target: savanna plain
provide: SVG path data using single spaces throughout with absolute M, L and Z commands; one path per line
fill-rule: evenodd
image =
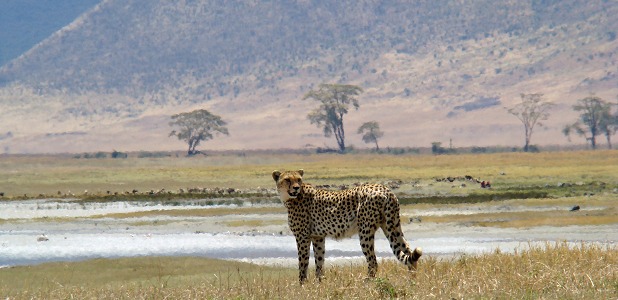
M 12 218 L 0 211 L 0 233 L 19 226 L 68 226 L 94 220 L 157 231 L 177 225 L 170 221 L 139 223 L 135 219 L 146 216 L 152 219 L 182 216 L 201 219 L 207 231 L 288 235 L 285 210 L 278 200 L 271 175 L 273 170 L 305 169 L 305 181 L 331 190 L 366 182 L 378 182 L 390 186 L 400 199 L 404 234 L 412 246 L 422 246 L 425 252 L 416 271 L 410 272 L 391 258 L 381 258 L 376 278 L 366 279 L 366 263 L 356 260 L 345 263 L 327 264 L 324 278 L 319 282 L 310 274 L 310 281 L 300 286 L 295 265 L 260 264 L 193 256 L 149 256 L 93 259 L 8 266 L 0 269 L 0 296 L 8 299 L 403 299 L 618 299 L 618 250 L 615 237 L 618 227 L 618 154 L 615 150 L 596 151 L 558 151 L 535 153 L 508 152 L 499 153 L 437 155 L 407 153 L 399 155 L 370 153 L 320 154 L 305 152 L 222 152 L 190 157 L 179 154 L 146 156 L 131 153 L 125 158 L 61 155 L 0 155 L 0 203 L 15 203 L 34 200 L 78 203 L 153 202 L 175 205 L 184 209 L 110 213 L 105 215 Z M 561 232 L 562 239 L 536 240 L 512 251 L 495 250 L 478 253 L 436 254 L 414 240 L 419 236 L 432 236 L 446 231 L 484 233 L 509 232 L 521 236 L 536 235 L 542 239 L 544 232 Z M 569 231 L 584 235 L 588 239 L 569 238 Z M 185 207 L 186 203 L 200 201 L 202 206 Z M 492 183 L 490 188 L 479 186 L 482 181 Z M 259 218 L 242 218 L 246 215 L 263 216 Z M 327 243 L 327 253 L 335 249 Z

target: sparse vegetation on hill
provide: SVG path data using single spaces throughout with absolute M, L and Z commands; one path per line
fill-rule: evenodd
M 561 28 L 562 24 L 586 21 L 591 17 L 608 18 L 614 6 L 606 1 L 528 1 L 510 2 L 479 1 L 462 4 L 454 2 L 416 1 L 412 4 L 406 1 L 387 2 L 363 1 L 280 1 L 251 3 L 243 1 L 198 1 L 175 3 L 164 1 L 132 1 L 107 1 L 69 28 L 59 32 L 30 54 L 5 66 L 0 72 L 5 82 L 21 82 L 47 90 L 64 89 L 78 93 L 91 92 L 105 93 L 118 92 L 140 98 L 145 92 L 169 89 L 190 88 L 195 96 L 200 95 L 205 98 L 179 99 L 175 101 L 202 101 L 210 97 L 235 94 L 243 90 L 275 84 L 280 78 L 314 72 L 333 75 L 348 72 L 374 72 L 367 69 L 374 56 L 393 49 L 400 53 L 416 54 L 427 46 L 450 45 L 446 51 L 467 51 L 458 41 L 480 40 L 505 34 L 516 36 L 532 33 L 543 28 Z M 612 25 L 599 22 L 595 38 L 611 39 Z M 490 55 L 506 56 L 515 49 L 494 49 Z M 532 38 L 529 43 L 545 49 L 538 39 Z M 538 72 L 542 67 L 529 66 L 526 73 Z M 155 103 L 173 101 L 173 99 L 152 99 Z M 472 79 L 475 74 L 459 74 L 465 79 Z M 453 64 L 458 62 L 451 60 L 443 63 Z M 254 82 L 247 81 L 250 74 Z
M 162 117 L 200 108 L 212 109 L 230 119 L 230 131 L 237 133 L 218 149 L 234 149 L 321 146 L 326 142 L 308 126 L 290 122 L 299 112 L 309 110 L 308 104 L 289 106 L 318 84 L 326 82 L 353 84 L 363 88 L 363 108 L 356 117 L 348 120 L 354 129 L 368 119 L 379 119 L 381 127 L 388 134 L 381 142 L 382 146 L 413 147 L 451 138 L 467 146 L 510 145 L 518 131 L 499 106 L 512 106 L 520 93 L 531 90 L 541 93 L 557 105 L 555 115 L 567 117 L 568 108 L 575 100 L 592 93 L 611 100 L 618 92 L 616 71 L 618 8 L 612 1 L 475 1 L 471 2 L 401 1 L 271 1 L 264 2 L 228 1 L 127 1 L 109 0 L 50 37 L 23 56 L 0 67 L 0 109 L 4 114 L 0 122 L 0 132 L 13 132 L 13 137 L 0 140 L 4 152 L 39 152 L 35 144 L 45 143 L 50 152 L 68 151 L 69 144 L 82 146 L 71 151 L 98 151 L 103 146 L 130 145 L 130 150 L 176 150 L 156 128 L 166 124 Z M 544 130 L 535 133 L 536 139 L 555 144 L 566 142 L 560 131 L 565 122 L 557 117 Z M 279 141 L 268 120 L 275 118 L 290 125 L 296 136 Z M 87 132 L 79 136 L 57 136 L 61 132 Z M 31 121 L 29 127 L 20 126 L 26 115 Z

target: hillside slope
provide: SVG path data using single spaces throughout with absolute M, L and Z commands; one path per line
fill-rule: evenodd
M 308 123 L 306 113 L 314 104 L 299 99 L 312 87 L 325 81 L 357 84 L 366 91 L 360 96 L 361 108 L 345 117 L 349 144 L 365 146 L 354 131 L 364 121 L 377 120 L 385 133 L 382 146 L 428 146 L 432 141 L 447 142 L 452 139 L 455 146 L 521 145 L 524 139 L 521 124 L 503 108 L 518 102 L 520 93 L 544 93 L 547 100 L 558 103 L 549 121 L 533 135 L 533 144 L 567 143 L 559 129 L 576 118 L 570 107 L 576 100 L 592 93 L 611 101 L 618 95 L 617 58 L 618 4 L 614 1 L 476 1 L 466 4 L 450 1 L 277 1 L 261 2 L 239 1 L 179 1 L 107 0 L 0 70 L 0 146 L 7 152 L 73 152 L 103 150 L 164 150 L 185 148 L 183 143 L 169 138 L 169 115 L 197 108 L 207 108 L 229 122 L 230 135 L 204 144 L 204 148 L 231 149 L 332 146 L 335 142 L 320 136 L 321 131 Z
M 32 47 L 46 38 L 54 32 L 71 22 L 78 16 L 96 5 L 101 0 L 57 0 L 51 1 L 29 0 L 2 0 L 0 4 L 0 66 L 17 57 Z

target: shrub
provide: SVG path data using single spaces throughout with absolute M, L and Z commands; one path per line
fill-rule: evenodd
M 128 156 L 128 154 L 127 153 L 119 152 L 115 150 L 114 150 L 111 155 L 112 158 L 127 158 Z

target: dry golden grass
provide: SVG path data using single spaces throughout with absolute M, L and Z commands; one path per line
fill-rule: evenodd
M 321 283 L 312 278 L 303 286 L 299 286 L 295 269 L 260 267 L 246 264 L 194 258 L 151 258 L 89 261 L 74 263 L 59 263 L 0 270 L 0 293 L 9 299 L 231 299 L 466 299 L 474 298 L 493 299 L 616 299 L 618 295 L 618 250 L 614 247 L 603 247 L 586 243 L 570 248 L 566 243 L 552 243 L 511 254 L 497 252 L 476 256 L 465 256 L 449 259 L 423 258 L 416 273 L 410 273 L 400 264 L 391 260 L 382 261 L 376 279 L 365 279 L 366 265 L 328 267 Z

